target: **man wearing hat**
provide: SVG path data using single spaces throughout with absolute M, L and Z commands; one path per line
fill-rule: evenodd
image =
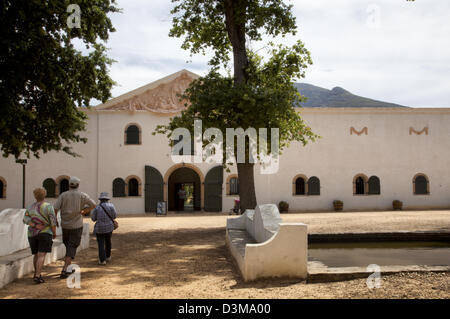
M 83 230 L 83 216 L 87 214 L 95 208 L 95 202 L 85 193 L 79 191 L 80 178 L 75 177 L 71 177 L 69 181 L 69 190 L 60 194 L 54 206 L 55 213 L 61 212 L 61 225 L 63 237 L 63 242 L 66 248 L 65 264 L 62 270 L 60 278 L 66 278 L 71 274 L 67 272 L 67 268 L 75 257 L 77 248 L 80 244 Z

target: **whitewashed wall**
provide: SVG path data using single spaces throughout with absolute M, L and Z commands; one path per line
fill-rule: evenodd
M 281 157 L 280 172 L 276 176 L 260 177 L 261 181 L 266 180 L 269 195 L 268 200 L 274 202 L 285 199 L 293 210 L 332 210 L 332 200 L 339 199 L 344 201 L 344 210 L 391 209 L 393 200 L 398 199 L 404 202 L 404 208 L 450 208 L 450 116 L 450 109 L 303 109 L 304 118 L 314 131 L 323 137 L 318 142 L 309 144 L 305 147 L 295 142 Z M 303 174 L 308 177 L 317 176 L 321 182 L 321 196 L 292 196 L 292 178 L 298 174 Z M 380 178 L 381 188 L 381 195 L 353 196 L 353 177 L 360 172 L 368 177 L 375 175 Z M 430 178 L 430 195 L 414 195 L 412 180 L 416 173 L 424 173 Z M 350 135 L 351 126 L 359 131 L 364 127 L 368 127 L 368 135 Z M 428 126 L 428 135 L 409 134 L 410 126 L 419 131 Z
M 277 203 L 281 200 L 288 201 L 291 211 L 322 210 L 332 210 L 332 200 L 338 199 L 343 200 L 345 210 L 391 209 L 393 199 L 403 200 L 405 208 L 450 208 L 450 109 L 386 109 L 322 108 L 301 110 L 305 120 L 315 133 L 320 134 L 323 138 L 304 147 L 298 143 L 292 143 L 281 157 L 279 173 L 272 175 L 260 175 L 258 167 L 255 171 L 258 203 Z M 112 180 L 117 177 L 138 176 L 142 183 L 142 197 L 116 198 L 112 200 L 121 214 L 143 214 L 145 205 L 143 191 L 145 165 L 150 165 L 158 169 L 163 176 L 174 164 L 169 156 L 170 148 L 164 135 L 151 135 L 157 124 L 167 123 L 169 116 L 142 111 L 98 111 L 94 109 L 86 111 L 89 116 L 87 135 L 89 143 L 76 145 L 75 150 L 83 156 L 75 159 L 64 153 L 51 152 L 42 156 L 40 160 L 30 159 L 27 168 L 27 185 L 26 202 L 30 205 L 33 201 L 32 189 L 42 186 L 43 181 L 49 177 L 56 179 L 60 175 L 78 176 L 81 180 L 81 190 L 96 199 L 101 191 L 112 193 Z M 0 174 L 7 182 L 7 198 L 0 201 L 0 209 L 20 207 L 22 202 L 22 166 L 15 163 L 14 158 L 0 158 Z M 379 176 L 381 183 L 381 195 L 353 196 L 353 177 L 360 173 Z M 321 183 L 321 196 L 292 196 L 293 177 L 302 173 L 308 177 L 317 176 Z M 130 123 L 137 123 L 142 129 L 142 145 L 124 145 L 124 129 Z M 424 173 L 430 178 L 430 195 L 413 195 L 412 180 L 415 173 Z M 223 210 L 228 211 L 233 206 L 234 196 L 227 196 L 225 182 L 229 173 L 224 173 L 223 196 Z M 428 135 L 409 135 L 410 126 L 419 131 L 428 126 Z M 359 131 L 364 127 L 368 127 L 368 135 L 350 135 L 351 126 Z M 213 165 L 197 164 L 204 177 Z

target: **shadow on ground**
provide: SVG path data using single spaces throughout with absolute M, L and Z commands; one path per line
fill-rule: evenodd
M 383 289 L 368 290 L 365 279 L 331 283 L 305 284 L 301 281 L 286 278 L 268 279 L 247 283 L 243 282 L 225 245 L 225 228 L 188 228 L 168 230 L 155 230 L 130 232 L 121 227 L 113 234 L 113 260 L 106 266 L 98 265 L 97 244 L 93 235 L 90 239 L 90 248 L 79 252 L 75 261 L 81 268 L 81 289 L 69 289 L 66 284 L 66 280 L 59 280 L 59 273 L 63 264 L 61 260 L 46 266 L 44 272 L 46 283 L 39 285 L 33 285 L 30 274 L 0 289 L 0 298 L 172 298 L 363 298 L 449 298 L 449 274 L 401 274 L 383 278 Z
M 31 281 L 32 274 L 27 275 L 23 278 L 17 280 L 0 290 L 0 298 L 62 298 L 79 297 L 83 298 L 96 297 L 110 297 L 112 293 L 111 288 L 116 287 L 121 290 L 125 285 L 132 289 L 137 285 L 152 288 L 158 288 L 162 287 L 173 288 L 185 286 L 195 281 L 202 280 L 209 277 L 225 281 L 231 280 L 236 282 L 235 288 L 239 288 L 243 285 L 248 288 L 250 284 L 244 284 L 241 279 L 225 244 L 225 229 L 222 227 L 209 229 L 202 228 L 169 230 L 153 230 L 146 232 L 114 232 L 112 239 L 112 261 L 106 266 L 98 265 L 97 245 L 94 235 L 90 236 L 90 247 L 78 253 L 74 262 L 81 267 L 81 283 L 82 289 L 71 289 L 67 288 L 66 280 L 58 279 L 63 264 L 61 260 L 46 266 L 43 273 L 46 279 L 46 283 L 37 286 Z M 131 290 L 128 297 L 139 298 Z

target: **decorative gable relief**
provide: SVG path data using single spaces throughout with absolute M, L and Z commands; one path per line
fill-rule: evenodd
M 184 104 L 188 102 L 187 100 L 180 101 L 178 94 L 182 94 L 187 89 L 189 85 L 195 78 L 187 73 L 183 72 L 178 77 L 167 83 L 163 83 L 154 88 L 149 89 L 138 95 L 133 96 L 127 99 L 105 108 L 101 108 L 104 110 L 127 110 L 131 111 L 144 110 L 160 113 L 176 113 L 185 109 Z

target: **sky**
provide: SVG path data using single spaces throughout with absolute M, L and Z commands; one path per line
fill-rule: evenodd
M 404 0 L 382 0 L 376 1 L 354 0 L 288 0 L 284 2 L 293 4 L 298 28 L 297 35 L 278 40 L 279 43 L 293 44 L 300 38 L 311 53 L 313 64 L 306 70 L 306 77 L 298 80 L 329 89 L 339 86 L 357 95 L 412 107 L 450 107 L 450 0 L 418 0 L 411 2 Z M 112 91 L 113 98 L 183 69 L 202 75 L 207 73 L 209 56 L 196 55 L 191 57 L 189 52 L 181 49 L 182 39 L 168 37 L 172 18 L 170 12 L 173 5 L 170 0 L 117 0 L 118 5 L 124 12 L 110 15 L 113 24 L 117 31 L 111 34 L 106 46 L 110 48 L 109 55 L 117 61 L 111 68 L 110 75 L 117 84 Z M 264 48 L 264 43 L 251 43 L 252 49 Z

